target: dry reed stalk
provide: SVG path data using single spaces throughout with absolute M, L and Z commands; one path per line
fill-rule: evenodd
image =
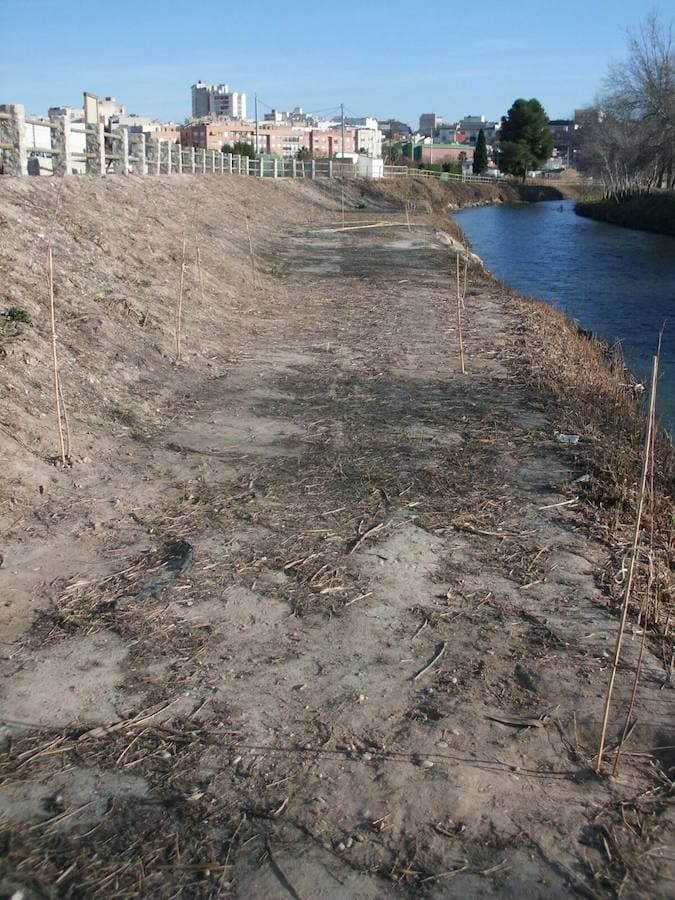
M 66 467 L 67 461 L 62 420 L 61 397 L 57 348 L 57 340 L 55 324 L 55 312 L 53 266 L 53 253 L 50 245 L 48 248 L 48 277 L 50 308 L 50 317 L 52 341 L 53 373 L 54 384 L 55 406 L 59 434 L 62 466 Z
M 257 286 L 257 273 L 252 239 L 248 217 L 246 220 L 246 228 L 249 246 L 250 259 L 251 263 L 253 286 L 255 290 Z
M 462 304 L 463 302 L 460 289 L 460 258 L 458 253 L 456 256 L 456 289 L 457 311 L 458 336 L 460 357 L 461 371 L 464 376 L 466 373 L 463 342 L 462 319 Z
M 410 212 L 410 205 L 409 201 L 405 201 L 405 205 L 406 221 L 409 233 L 410 231 L 411 233 Z
M 659 367 L 659 356 L 655 355 L 653 362 L 649 409 L 643 457 L 643 465 L 634 534 L 631 550 L 631 558 L 625 588 L 620 619 L 610 677 L 604 707 L 596 768 L 598 775 L 601 770 L 613 690 L 621 654 L 621 650 L 634 579 L 640 534 L 642 516 L 647 486 L 647 478 L 650 462 L 654 429 L 656 387 Z
M 183 234 L 181 268 L 180 274 L 179 289 L 176 306 L 175 325 L 176 355 L 176 360 L 180 362 L 181 356 L 182 311 L 185 275 L 185 269 L 186 247 L 187 242 L 185 234 Z

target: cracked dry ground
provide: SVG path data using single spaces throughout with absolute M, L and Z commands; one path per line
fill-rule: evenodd
M 4 716 L 42 726 L 13 737 L 0 804 L 13 824 L 4 888 L 32 896 L 319 898 L 612 896 L 623 882 L 625 896 L 666 895 L 662 861 L 655 853 L 635 875 L 624 858 L 615 810 L 625 801 L 627 827 L 632 827 L 630 799 L 650 787 L 639 758 L 628 758 L 622 778 L 611 784 L 590 773 L 615 627 L 596 582 L 604 554 L 583 529 L 564 487 L 582 474 L 570 449 L 554 443 L 555 412 L 528 388 L 519 368 L 523 329 L 495 284 L 470 278 L 465 314 L 467 375 L 459 373 L 450 254 L 431 229 L 388 228 L 342 232 L 317 227 L 291 231 L 274 257 L 274 277 L 285 293 L 279 316 L 260 323 L 258 343 L 226 373 L 184 397 L 169 423 L 144 436 L 137 449 L 138 464 L 181 484 L 182 497 L 152 512 L 139 499 L 133 536 L 113 534 L 100 538 L 118 573 L 100 583 L 81 580 L 63 586 L 58 604 L 40 616 L 6 683 Z M 640 693 L 639 746 L 666 744 L 660 724 L 674 708 L 660 661 L 649 653 Z M 159 596 L 133 597 L 162 557 L 137 553 L 158 536 L 191 541 L 195 565 Z

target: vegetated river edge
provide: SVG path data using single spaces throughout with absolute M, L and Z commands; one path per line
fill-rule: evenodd
M 670 597 L 662 543 L 670 522 L 668 450 L 657 449 L 654 565 L 661 589 L 659 618 L 649 632 L 635 728 L 617 780 L 594 777 L 592 770 L 621 587 L 617 580 L 633 521 L 644 424 L 628 392 L 605 366 L 600 348 L 548 305 L 517 296 L 469 261 L 465 310 L 455 295 L 455 243 L 445 212 L 448 200 L 479 201 L 490 193 L 414 183 L 263 183 L 258 179 L 165 177 L 65 180 L 53 235 L 59 360 L 71 431 L 70 466 L 55 466 L 57 436 L 50 404 L 51 343 L 43 265 L 58 183 L 35 178 L 0 182 L 0 262 L 7 305 L 24 309 L 33 323 L 0 320 L 5 408 L 2 418 L 3 627 L 0 876 L 3 892 L 92 896 L 287 897 L 352 897 L 568 896 L 578 890 L 598 896 L 663 892 L 672 869 L 658 851 L 672 833 L 661 770 L 670 766 L 672 693 L 663 652 Z M 174 316 L 185 229 L 192 224 L 183 298 L 182 359 L 176 360 Z M 611 739 L 620 733 L 631 684 L 621 671 Z M 462 317 L 467 375 L 459 370 L 457 313 Z M 189 543 L 191 568 L 176 565 L 176 542 Z M 555 431 L 584 433 L 576 446 L 556 442 Z M 638 641 L 630 641 L 625 663 L 635 663 Z M 343 188 L 349 228 L 341 228 Z
M 640 193 L 621 201 L 608 199 L 585 202 L 580 201 L 575 205 L 577 214 L 623 227 L 641 229 L 662 234 L 675 235 L 675 191 L 653 191 Z
M 578 322 L 580 327 L 613 344 L 618 341 L 624 356 L 639 382 L 648 383 L 661 329 L 666 324 L 661 351 L 660 379 L 657 398 L 663 426 L 670 431 L 675 423 L 675 337 L 668 321 L 675 303 L 675 237 L 632 229 L 626 229 L 574 215 L 574 203 L 569 200 L 553 203 L 509 204 L 457 211 L 455 219 L 494 275 L 521 293 L 542 298 Z

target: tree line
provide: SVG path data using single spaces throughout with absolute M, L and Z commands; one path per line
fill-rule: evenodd
M 627 31 L 627 58 L 610 66 L 602 89 L 596 100 L 597 114 L 595 120 L 582 128 L 580 133 L 579 166 L 602 180 L 606 197 L 620 201 L 641 192 L 659 188 L 675 188 L 675 52 L 672 41 L 672 22 L 666 23 L 653 11 L 637 28 Z

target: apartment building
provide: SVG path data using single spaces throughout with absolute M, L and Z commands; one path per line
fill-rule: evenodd
M 297 156 L 299 150 L 306 149 L 316 158 L 331 158 L 337 155 L 359 153 L 375 158 L 381 157 L 382 137 L 380 129 L 344 128 L 344 149 L 342 145 L 342 128 L 338 126 L 329 128 L 311 128 L 290 124 L 277 124 L 273 122 L 262 122 L 258 130 L 258 152 L 290 158 Z M 184 146 L 212 150 L 221 150 L 224 144 L 249 143 L 256 148 L 256 132 L 254 123 L 229 121 L 225 122 L 193 123 L 181 128 L 181 141 Z
M 489 121 L 483 115 L 475 116 L 470 116 L 463 117 L 457 124 L 457 132 L 458 138 L 464 142 L 475 146 L 480 130 L 484 131 L 485 139 L 488 144 L 493 144 L 498 137 L 498 133 L 501 122 Z
M 210 85 L 200 80 L 191 86 L 192 104 L 192 118 L 205 118 L 210 116 L 222 118 L 228 118 L 241 120 L 246 118 L 246 94 L 242 92 L 230 91 L 228 84 L 220 84 Z
M 419 122 L 419 133 L 428 137 L 433 137 L 443 123 L 442 117 L 435 113 L 424 113 L 420 115 Z

